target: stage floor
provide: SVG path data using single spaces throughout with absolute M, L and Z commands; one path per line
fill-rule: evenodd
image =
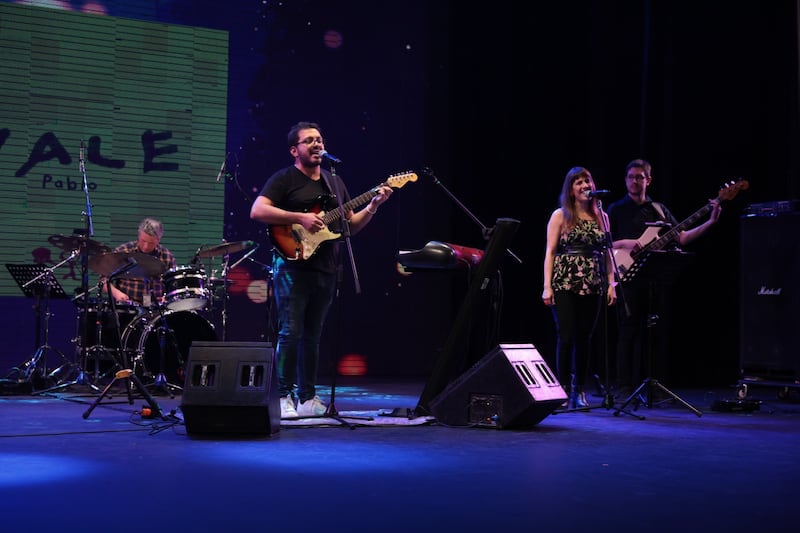
M 758 403 L 757 411 L 712 411 L 712 402 L 735 397 L 735 389 L 674 391 L 700 412 L 699 416 L 678 402 L 631 404 L 630 414 L 601 406 L 584 412 L 553 412 L 531 428 L 445 427 L 434 418 L 414 416 L 424 381 L 357 378 L 342 378 L 335 388 L 335 406 L 348 425 L 335 420 L 283 421 L 275 434 L 255 436 L 189 435 L 182 420 L 180 395 L 171 398 L 158 389 L 153 397 L 168 420 L 142 418 L 147 401 L 135 395 L 132 405 L 124 392 L 102 400 L 83 418 L 99 395 L 82 385 L 47 394 L 11 394 L 0 397 L 0 493 L 3 503 L 2 531 L 99 529 L 118 531 L 212 531 L 248 529 L 256 531 L 415 531 L 441 527 L 451 531 L 574 530 L 611 531 L 756 531 L 797 522 L 793 503 L 800 498 L 797 446 L 800 435 L 800 405 L 792 398 L 779 398 L 775 388 L 750 386 L 749 398 Z M 324 401 L 330 400 L 330 383 L 319 390 Z M 602 398 L 590 398 L 597 407 Z

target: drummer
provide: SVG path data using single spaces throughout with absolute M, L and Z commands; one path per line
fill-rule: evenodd
M 176 260 L 174 254 L 168 249 L 160 244 L 164 231 L 162 222 L 156 218 L 146 217 L 140 223 L 138 229 L 138 236 L 136 240 L 123 243 L 115 248 L 113 252 L 138 253 L 149 255 L 159 260 L 164 266 L 165 271 L 176 267 Z M 163 284 L 160 276 L 153 276 L 148 278 L 126 277 L 117 277 L 111 285 L 111 293 L 117 303 L 149 307 L 163 301 Z M 105 278 L 100 278 L 105 287 Z

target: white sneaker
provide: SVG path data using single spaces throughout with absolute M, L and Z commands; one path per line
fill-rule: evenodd
M 290 394 L 285 397 L 281 397 L 280 401 L 281 419 L 290 418 L 297 418 L 298 414 L 296 410 L 292 396 Z
M 296 411 L 298 417 L 319 416 L 323 415 L 327 412 L 327 408 L 317 395 L 314 398 L 298 404 Z

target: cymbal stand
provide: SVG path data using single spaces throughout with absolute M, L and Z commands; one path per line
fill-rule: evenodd
M 74 363 L 78 370 L 78 373 L 74 379 L 70 381 L 66 381 L 48 389 L 42 390 L 37 394 L 43 394 L 50 393 L 76 385 L 81 385 L 89 387 L 93 392 L 100 392 L 101 390 L 96 384 L 99 380 L 99 351 L 102 347 L 102 335 L 100 322 L 99 309 L 98 311 L 97 331 L 96 335 L 98 345 L 88 348 L 94 352 L 95 366 L 94 381 L 90 380 L 84 366 L 88 362 L 89 351 L 84 351 L 82 344 L 79 359 L 79 363 Z M 84 297 L 88 299 L 88 291 Z M 57 372 L 54 370 L 51 375 Z
M 227 324 L 228 285 L 229 283 L 228 279 L 229 273 L 232 270 L 246 259 L 256 262 L 249 257 L 260 247 L 257 243 L 253 248 L 231 265 L 229 265 L 230 254 L 225 254 L 222 265 L 223 283 L 223 306 L 221 316 L 222 314 L 222 336 L 221 340 L 224 342 L 226 340 Z
M 96 393 L 101 389 L 89 381 L 81 363 L 85 362 L 88 356 L 86 344 L 88 336 L 89 295 L 88 280 L 88 261 L 89 251 L 88 244 L 89 240 L 94 234 L 92 206 L 89 196 L 89 190 L 85 164 L 85 142 L 81 140 L 79 152 L 79 169 L 82 179 L 82 190 L 84 194 L 85 210 L 81 213 L 85 223 L 84 229 L 74 231 L 80 234 L 80 248 L 71 253 L 81 255 L 81 284 L 80 289 L 83 296 L 82 317 L 84 326 L 80 338 L 80 350 L 79 361 L 76 365 L 78 369 L 78 374 L 74 380 L 60 384 L 43 392 L 50 392 L 68 387 L 72 385 L 86 385 Z M 99 357 L 95 351 L 96 370 L 98 363 L 97 358 Z
M 222 263 L 223 297 L 221 316 L 222 334 L 221 341 L 226 341 L 227 323 L 228 292 L 227 284 L 228 285 L 229 264 L 230 254 L 225 253 Z
M 273 269 L 271 265 L 263 263 L 252 258 L 251 256 L 259 246 L 257 243 L 254 248 L 230 266 L 230 271 L 246 259 L 262 268 L 266 274 L 265 294 L 266 310 L 266 321 L 268 333 L 265 339 L 274 344 L 275 346 L 276 342 L 275 336 L 276 330 L 273 320 L 272 311 L 273 275 Z M 227 280 L 226 280 L 224 293 L 227 299 Z

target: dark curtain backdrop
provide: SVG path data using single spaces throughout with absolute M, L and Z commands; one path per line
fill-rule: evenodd
M 469 284 L 464 272 L 397 274 L 395 257 L 398 250 L 419 248 L 432 239 L 483 249 L 486 232 L 503 216 L 521 221 L 511 249 L 521 262 L 506 256 L 501 265 L 501 311 L 490 341 L 534 343 L 549 361 L 555 348 L 552 316 L 540 301 L 545 227 L 567 169 L 578 164 L 590 168 L 599 186 L 614 192 L 609 202 L 624 195 L 624 166 L 631 159 L 644 156 L 654 164 L 651 195 L 667 204 L 681 221 L 700 208 L 729 180 L 748 179 L 751 187 L 725 206 L 722 219 L 709 235 L 691 246 L 696 259 L 675 285 L 669 363 L 671 384 L 727 383 L 737 378 L 739 215 L 748 203 L 797 198 L 797 7 L 795 2 L 619 2 L 591 1 L 533 4 L 502 2 L 469 7 L 462 2 L 384 2 L 309 0 L 288 2 L 238 2 L 222 9 L 217 2 L 163 2 L 155 13 L 142 13 L 153 19 L 230 30 L 230 108 L 227 146 L 230 176 L 226 185 L 226 239 L 252 239 L 263 244 L 244 264 L 253 278 L 264 277 L 271 256 L 261 227 L 248 220 L 249 205 L 269 173 L 290 162 L 284 142 L 289 125 L 301 119 L 321 122 L 331 151 L 345 161 L 338 169 L 355 195 L 365 191 L 395 172 L 418 171 L 420 179 L 398 191 L 369 228 L 352 240 L 361 292 L 356 294 L 350 260 L 345 257 L 342 288 L 326 333 L 323 369 L 343 353 L 366 353 L 373 375 L 426 375 L 434 365 Z M 269 335 L 269 309 L 238 294 L 229 302 L 228 340 L 260 340 Z M 17 332 L 2 353 L 9 367 L 22 361 L 31 349 L 32 316 L 23 298 L 7 304 L 6 328 Z M 62 345 L 75 331 L 71 320 L 62 314 L 54 328 Z M 320 38 L 329 27 L 342 33 L 342 47 L 332 50 Z M 424 167 L 433 170 L 438 182 L 422 172 Z

